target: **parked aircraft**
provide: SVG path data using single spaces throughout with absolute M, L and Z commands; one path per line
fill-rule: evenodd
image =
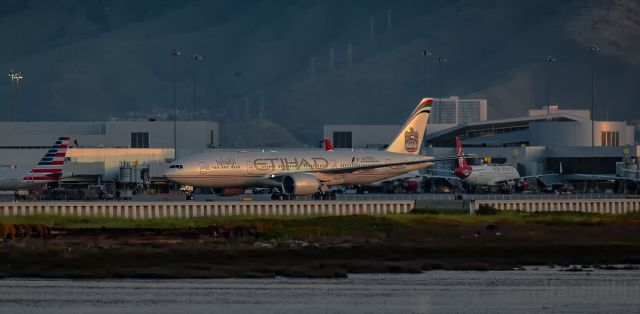
M 64 163 L 69 141 L 69 137 L 59 137 L 57 141 L 49 149 L 34 168 L 28 171 L 13 167 L 4 167 L 0 168 L 0 190 L 13 190 L 30 189 L 47 183 L 56 182 L 62 177 L 62 170 Z
M 544 176 L 558 175 L 556 174 L 548 174 L 529 176 L 521 176 L 515 168 L 509 165 L 494 165 L 486 164 L 470 166 L 467 162 L 463 153 L 462 144 L 459 135 L 456 139 L 456 148 L 458 159 L 458 165 L 453 172 L 446 171 L 454 176 L 446 176 L 430 175 L 430 177 L 437 178 L 443 178 L 455 180 L 459 180 L 464 183 L 477 187 L 486 187 L 493 188 L 498 187 L 509 191 L 514 184 L 521 184 L 522 189 L 526 191 L 528 184 L 526 179 L 531 178 L 538 178 Z
M 433 162 L 452 159 L 457 157 L 437 158 L 419 155 L 433 100 L 425 97 L 413 111 L 397 136 L 385 151 L 322 151 L 314 150 L 251 152 L 210 152 L 191 156 L 180 159 L 171 164 L 164 177 L 181 184 L 200 187 L 212 187 L 218 195 L 237 195 L 243 193 L 246 188 L 259 187 L 275 187 L 279 191 L 271 195 L 273 199 L 288 199 L 296 196 L 309 195 L 324 199 L 335 198 L 334 194 L 329 193 L 329 187 L 339 185 L 360 185 L 375 182 L 415 170 L 431 166 Z

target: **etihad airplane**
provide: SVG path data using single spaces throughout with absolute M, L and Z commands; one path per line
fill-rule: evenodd
M 314 150 L 251 152 L 209 152 L 183 158 L 173 162 L 165 173 L 165 177 L 180 184 L 198 187 L 210 187 L 219 195 L 226 196 L 242 194 L 246 188 L 259 187 L 269 187 L 279 189 L 272 195 L 272 199 L 289 199 L 298 196 L 312 195 L 320 199 L 335 198 L 335 194 L 329 194 L 329 187 L 339 185 L 364 185 L 430 166 L 436 161 L 449 160 L 457 157 L 437 158 L 419 155 L 433 100 L 425 97 L 414 110 L 394 140 L 385 151 L 348 151 L 338 150 L 334 151 Z
M 0 190 L 14 190 L 31 189 L 44 184 L 58 181 L 62 175 L 62 168 L 64 164 L 66 153 L 68 147 L 69 137 L 59 137 L 57 141 L 49 149 L 34 168 L 28 171 L 21 169 L 10 167 L 0 167 Z
M 516 181 L 521 181 L 526 189 L 526 183 L 525 179 L 532 178 L 536 178 L 544 176 L 556 175 L 558 174 L 547 174 L 531 176 L 521 176 L 514 167 L 507 165 L 492 165 L 486 164 L 470 166 L 467 162 L 463 152 L 461 139 L 458 135 L 455 140 L 456 142 L 456 147 L 458 163 L 458 167 L 452 172 L 447 171 L 455 176 L 429 176 L 435 178 L 442 178 L 460 180 L 461 182 L 476 186 L 497 187 L 508 188 L 509 183 Z

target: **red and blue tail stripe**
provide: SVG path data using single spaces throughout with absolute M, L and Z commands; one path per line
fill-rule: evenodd
M 22 180 L 26 181 L 51 182 L 58 181 L 61 177 L 69 141 L 69 137 L 60 137 L 48 150 L 38 163 L 36 167 L 29 172 Z

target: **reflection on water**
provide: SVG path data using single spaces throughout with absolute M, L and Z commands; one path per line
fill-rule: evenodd
M 202 313 L 470 313 L 640 313 L 640 271 L 625 271 L 564 272 L 547 268 L 539 270 L 496 272 L 473 272 L 435 271 L 419 274 L 352 275 L 347 279 L 316 280 L 306 279 L 254 279 L 194 280 L 106 280 L 102 281 L 70 280 L 0 280 L 0 313 Z

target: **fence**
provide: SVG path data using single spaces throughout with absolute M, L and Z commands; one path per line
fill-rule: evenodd
M 548 199 L 544 200 L 475 200 L 470 202 L 470 211 L 473 212 L 478 209 L 481 205 L 490 206 L 500 210 L 509 210 L 529 212 L 552 212 L 563 211 L 593 213 L 622 214 L 636 212 L 640 210 L 640 199 Z
M 409 213 L 414 207 L 416 202 L 408 200 L 401 201 L 250 201 L 200 202 L 34 202 L 4 203 L 0 204 L 0 216 L 34 215 L 89 216 L 114 217 L 137 219 L 174 217 L 183 218 L 223 216 L 291 216 L 314 215 L 352 215 L 356 214 L 371 215 L 383 215 L 393 213 Z

